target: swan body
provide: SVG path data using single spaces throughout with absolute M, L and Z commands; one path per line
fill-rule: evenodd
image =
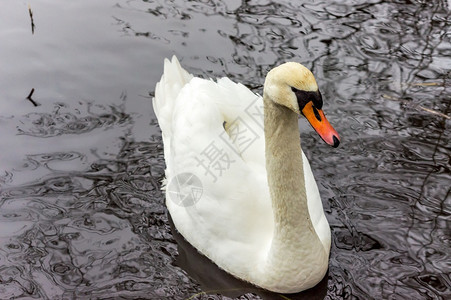
M 338 134 L 322 122 L 327 122 L 322 111 L 314 107 L 322 105 L 315 79 L 309 70 L 297 63 L 286 63 L 269 72 L 265 82 L 263 97 L 256 95 L 243 85 L 224 78 L 214 81 L 194 77 L 182 68 L 174 55 L 171 62 L 166 59 L 164 63 L 164 74 L 156 87 L 153 105 L 162 133 L 166 166 L 166 203 L 177 230 L 197 249 L 224 270 L 239 278 L 274 292 L 291 293 L 298 292 L 314 286 L 322 279 L 327 270 L 331 239 L 329 225 L 325 217 L 318 189 L 308 161 L 301 149 L 298 126 L 298 114 L 304 114 L 326 142 L 338 146 Z

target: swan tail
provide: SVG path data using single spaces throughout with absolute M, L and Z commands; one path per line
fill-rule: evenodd
M 164 72 L 160 80 L 156 85 L 155 92 L 155 96 L 153 99 L 153 108 L 164 136 L 170 136 L 172 131 L 171 129 L 172 111 L 173 113 L 176 99 L 181 90 L 193 77 L 192 75 L 182 68 L 175 54 L 170 62 L 169 58 L 164 60 Z

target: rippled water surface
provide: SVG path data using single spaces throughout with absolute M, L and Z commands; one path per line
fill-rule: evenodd
M 342 143 L 337 150 L 324 144 L 305 122 L 301 121 L 303 148 L 309 158 L 321 192 L 327 217 L 331 225 L 333 241 L 328 275 L 312 292 L 283 296 L 297 299 L 451 299 L 450 157 L 451 49 L 450 4 L 444 1 L 226 1 L 100 1 L 29 1 L 32 17 L 25 1 L 5 0 L 0 14 L 0 299 L 223 299 L 237 297 L 241 299 L 287 299 L 242 284 L 223 274 L 193 250 L 172 230 L 160 187 L 164 169 L 161 135 L 150 103 L 155 84 L 161 75 L 163 58 L 176 54 L 191 73 L 206 77 L 228 76 L 261 93 L 265 74 L 272 67 L 290 59 L 301 62 L 313 71 L 322 91 L 328 118 L 341 135 Z

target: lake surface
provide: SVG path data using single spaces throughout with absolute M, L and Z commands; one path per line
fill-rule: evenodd
M 451 5 L 445 1 L 226 1 L 113 1 L 30 1 L 31 15 L 26 1 L 3 0 L 0 16 L 0 299 L 223 299 L 234 297 L 253 299 L 451 299 L 451 198 L 450 193 L 451 105 Z M 177 54 L 186 69 L 201 77 L 227 76 L 261 93 L 265 74 L 272 67 L 289 60 L 301 62 L 313 71 L 322 92 L 327 116 L 341 136 L 342 144 L 336 150 L 324 144 L 303 119 L 300 124 L 303 147 L 316 177 L 332 232 L 332 245 L 329 273 L 321 284 L 308 293 L 282 296 L 261 291 L 234 281 L 196 255 L 171 228 L 160 187 L 165 172 L 161 136 L 151 105 L 151 96 L 162 72 L 162 60 Z

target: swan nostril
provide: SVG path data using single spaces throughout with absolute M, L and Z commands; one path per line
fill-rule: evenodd
M 333 141 L 334 141 L 333 147 L 336 148 L 339 146 L 340 142 L 338 138 L 334 135 L 333 137 Z

